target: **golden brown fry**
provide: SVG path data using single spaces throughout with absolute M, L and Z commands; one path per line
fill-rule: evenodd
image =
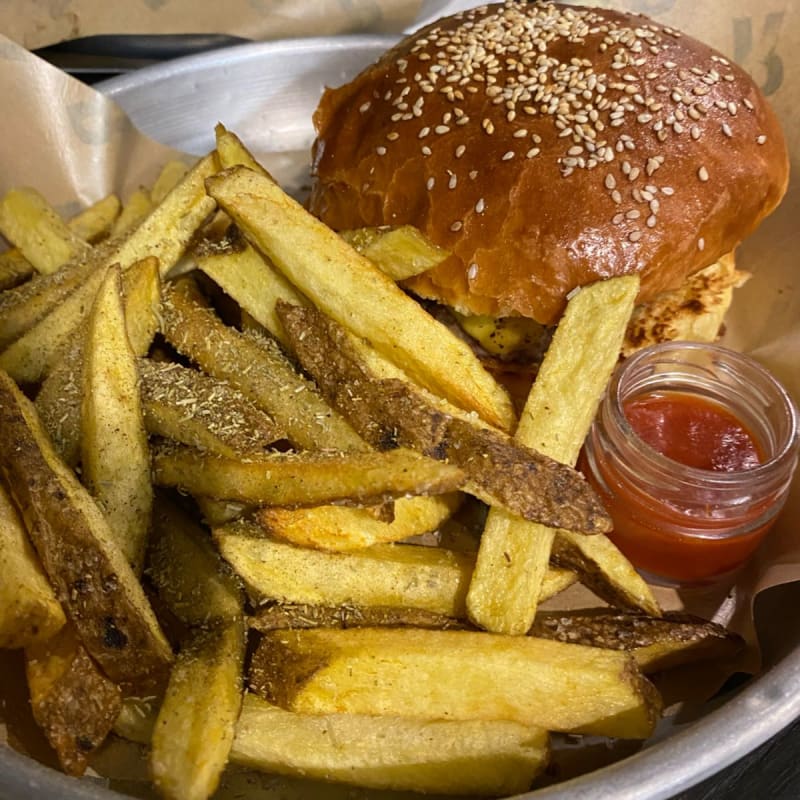
M 285 711 L 250 693 L 245 693 L 230 755 L 230 762 L 276 774 L 310 777 L 380 789 L 498 796 L 525 791 L 545 764 L 548 756 L 548 736 L 543 730 L 508 721 L 415 720 L 410 718 L 351 714 L 308 715 Z M 150 742 L 156 714 L 153 702 L 127 698 L 114 729 L 121 736 L 144 745 Z
M 197 263 L 201 270 L 214 280 L 217 284 L 273 336 L 284 345 L 289 344 L 276 311 L 276 303 L 279 298 L 295 305 L 308 303 L 305 299 L 267 259 L 244 240 L 237 240 L 229 250 L 199 250 L 196 254 Z
M 244 457 L 266 452 L 274 442 L 286 436 L 269 416 L 227 383 L 176 363 L 151 361 L 147 358 L 138 361 L 145 423 L 149 433 L 206 450 L 214 454 L 231 458 Z
M 214 537 L 221 554 L 244 580 L 255 598 L 308 604 L 412 607 L 455 617 L 464 616 L 464 597 L 474 562 L 470 556 L 432 547 L 384 544 L 346 553 L 327 553 L 306 549 L 263 537 L 251 523 L 240 521 L 214 530 Z
M 450 416 L 411 384 L 394 379 L 382 380 L 373 376 L 355 348 L 351 346 L 347 332 L 316 309 L 279 303 L 278 312 L 300 363 L 316 380 L 329 402 L 343 414 L 366 440 L 379 449 L 401 446 L 414 448 L 429 457 L 448 460 L 465 470 L 466 482 L 459 487 L 491 504 L 500 505 L 528 519 L 554 526 L 592 532 L 609 530 L 610 521 L 604 509 L 584 479 L 573 469 L 515 443 L 499 431 L 484 427 L 468 419 Z
M 38 192 L 29 188 L 16 188 L 7 192 L 0 202 L 0 232 L 9 242 L 13 243 L 38 272 L 45 274 L 53 273 L 68 261 L 79 259 L 87 254 L 89 247 L 85 240 L 73 232 L 57 213 Z
M 696 661 L 731 658 L 743 650 L 745 645 L 741 637 L 718 624 L 683 613 L 669 613 L 659 618 L 606 611 L 578 612 L 551 612 L 538 615 L 530 634 L 559 641 L 632 652 L 643 672 L 652 673 Z
M 189 514 L 161 495 L 157 495 L 154 509 L 152 534 L 148 555 L 148 573 L 155 586 L 162 601 L 179 620 L 190 627 L 220 627 L 243 617 L 242 604 L 242 592 L 237 579 L 215 549 L 207 532 Z
M 163 166 L 150 191 L 150 195 L 153 203 L 157 205 L 163 201 L 169 192 L 173 190 L 184 178 L 189 171 L 189 166 L 184 162 L 176 159 L 166 162 Z
M 239 165 L 244 166 L 272 179 L 267 170 L 263 167 L 246 147 L 235 133 L 228 130 L 219 122 L 215 127 L 216 148 L 220 164 L 223 169 Z
M 127 233 L 137 225 L 151 212 L 155 205 L 148 190 L 141 188 L 133 192 L 123 206 L 120 213 L 112 227 L 111 233 L 113 237 L 121 236 Z
M 344 605 L 359 608 L 369 614 L 369 607 L 422 610 L 456 619 L 466 620 L 465 591 L 474 567 L 474 555 L 428 546 L 381 544 L 345 553 L 329 553 L 311 550 L 267 538 L 251 522 L 243 520 L 215 528 L 214 535 L 221 554 L 246 583 L 255 602 L 277 600 L 286 603 L 326 606 Z M 543 600 L 574 582 L 574 577 L 560 570 L 551 570 L 542 588 Z
M 301 376 L 273 341 L 252 334 L 244 335 L 223 324 L 205 304 L 194 282 L 188 279 L 181 279 L 165 288 L 163 309 L 164 335 L 173 346 L 209 374 L 227 381 L 274 419 L 295 446 L 305 449 L 331 448 L 341 450 L 366 450 L 367 446 L 346 422 L 324 402 L 311 381 Z
M 564 530 L 559 530 L 554 542 L 551 555 L 554 563 L 576 572 L 581 582 L 613 607 L 623 610 L 638 612 L 657 617 L 661 615 L 661 609 L 649 586 L 611 540 L 606 536 L 587 537 Z
M 245 631 L 243 619 L 238 619 L 216 629 L 192 631 L 183 643 L 173 668 L 153 732 L 149 762 L 154 783 L 164 797 L 176 800 L 204 800 L 214 793 L 228 758 L 242 701 L 242 673 L 245 645 Z
M 92 306 L 94 297 L 109 268 L 98 267 L 66 298 L 24 334 L 0 353 L 0 367 L 20 383 L 38 383 L 54 367 L 60 354 L 73 334 L 87 317 Z
M 645 738 L 652 733 L 660 711 L 660 700 L 653 686 L 642 677 L 632 657 L 625 653 L 528 637 L 511 637 L 480 632 L 377 628 L 286 630 L 264 634 L 251 664 L 250 688 L 283 708 L 303 713 L 345 712 L 433 719 L 508 719 L 549 730 L 580 732 L 624 738 Z
M 145 257 L 152 256 L 158 258 L 161 277 L 165 276 L 178 261 L 198 229 L 215 208 L 215 202 L 205 194 L 203 181 L 217 170 L 217 161 L 213 153 L 198 161 L 179 184 L 125 237 L 116 246 L 113 258 L 124 269 Z
M 30 542 L 22 520 L 4 486 L 0 482 L 0 575 L 0 648 L 22 648 L 50 638 L 65 624 L 66 619 Z M 6 440 L 6 448 L 14 445 Z
M 159 627 L 139 582 L 116 543 L 105 519 L 93 500 L 68 467 L 59 459 L 39 421 L 33 406 L 5 373 L 0 373 L 0 426 L 4 440 L 14 442 L 16 446 L 0 448 L 0 468 L 21 512 L 30 536 L 59 599 L 75 626 L 84 645 L 112 680 L 119 682 L 147 680 L 160 673 L 172 660 L 171 650 Z
M 78 638 L 73 626 L 69 624 L 52 638 L 26 650 L 26 675 L 34 718 L 57 753 L 61 766 L 67 774 L 78 776 L 85 772 L 90 754 L 105 740 L 121 710 L 122 694 L 119 687 L 102 674 L 90 657 Z
M 79 212 L 68 221 L 67 225 L 74 234 L 86 242 L 95 243 L 109 234 L 112 226 L 120 211 L 121 204 L 117 196 L 113 194 L 109 194 Z
M 192 494 L 247 503 L 287 506 L 310 506 L 337 501 L 345 501 L 358 504 L 411 494 L 437 494 L 453 491 L 462 480 L 462 473 L 457 467 L 421 458 L 411 451 L 398 449 L 388 453 L 365 452 L 341 453 L 328 451 L 296 453 L 281 453 L 235 460 L 212 455 L 186 447 L 162 445 L 153 450 L 153 480 L 157 485 L 177 487 Z
M 47 275 L 36 275 L 28 282 L 0 294 L 0 347 L 5 348 L 29 330 L 59 305 L 82 284 L 98 265 L 98 256 L 83 261 L 70 263 L 54 273 Z
M 548 738 L 545 731 L 506 721 L 423 721 L 404 718 L 348 714 L 304 715 L 282 710 L 251 694 L 246 694 L 231 754 L 231 761 L 273 773 L 302 776 L 374 788 L 449 794 L 504 796 L 526 791 L 545 765 L 548 753 Z
M 377 266 L 394 281 L 400 281 L 431 269 L 451 255 L 448 251 L 434 244 L 418 229 L 410 225 L 403 225 L 398 227 L 364 228 L 347 231 L 342 231 L 338 234 L 359 252 Z
M 366 338 L 387 358 L 394 361 L 424 386 L 468 411 L 475 411 L 488 422 L 508 430 L 514 425 L 514 414 L 510 399 L 482 366 L 469 347 L 427 313 L 372 264 L 290 198 L 269 178 L 243 167 L 233 167 L 207 180 L 207 189 L 260 251 L 266 253 L 292 284 L 314 303 L 358 336 Z
M 271 535 L 300 546 L 341 552 L 366 547 L 377 543 L 400 541 L 409 537 L 436 530 L 459 506 L 461 499 L 459 492 L 433 497 L 418 497 L 398 498 L 394 503 L 393 519 L 386 521 L 378 519 L 368 511 L 349 507 L 329 505 L 303 509 L 264 507 L 255 511 L 255 520 Z
M 76 214 L 67 224 L 69 228 L 78 238 L 91 243 L 96 242 L 108 233 L 119 211 L 120 204 L 116 195 L 110 194 Z M 32 277 L 36 272 L 33 266 L 16 247 L 0 254 L 0 290 L 11 288 Z
M 618 360 L 623 338 L 639 287 L 639 276 L 631 275 L 596 283 L 584 288 L 571 298 L 557 328 L 524 407 L 515 436 L 516 441 L 563 463 L 574 466 L 606 385 Z M 528 522 L 501 508 L 491 508 L 481 538 L 477 561 L 467 600 L 470 619 L 479 626 L 497 633 L 523 635 L 530 629 L 536 613 L 540 586 L 548 568 L 555 528 Z
M 73 334 L 69 343 L 59 355 L 57 363 L 48 374 L 36 396 L 35 403 L 43 423 L 61 457 L 71 466 L 77 466 L 80 453 L 80 422 L 82 377 L 84 366 L 85 325 Z M 160 324 L 160 297 L 161 287 L 157 259 L 150 257 L 134 264 L 124 273 L 123 282 L 126 328 L 131 347 L 136 355 L 141 356 L 147 352 Z
M 127 333 L 120 270 L 112 267 L 98 292 L 87 324 L 84 363 L 81 420 L 81 461 L 83 482 L 103 511 L 118 546 L 137 574 L 141 571 L 150 523 L 153 499 L 148 441 L 142 412 L 136 361 Z

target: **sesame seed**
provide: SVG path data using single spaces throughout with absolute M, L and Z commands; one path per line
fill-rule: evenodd
M 507 161 L 513 159 L 515 155 L 514 151 L 507 151 L 502 157 L 502 161 Z
M 612 190 L 616 187 L 616 180 L 612 174 L 608 173 L 605 178 L 604 184 L 607 189 Z
M 622 203 L 622 195 L 618 190 L 614 190 L 611 194 L 612 199 L 614 203 L 618 205 Z
M 667 186 L 661 188 L 661 193 L 667 196 L 671 196 L 674 195 L 674 188 Z
M 451 232 L 457 232 L 461 230 L 463 226 L 463 222 L 459 220 L 456 220 L 451 224 L 450 229 Z
M 456 148 L 455 152 L 455 156 L 457 159 L 462 157 L 464 154 L 466 150 L 466 146 L 462 144 Z
M 427 190 L 429 191 L 433 189 L 435 185 L 435 177 L 432 176 L 427 179 L 426 186 Z
M 697 174 L 701 182 L 707 182 L 709 179 L 709 174 L 705 166 L 701 166 L 698 170 Z
M 651 214 L 646 220 L 646 224 L 648 228 L 654 228 L 657 223 L 657 219 L 655 215 Z
M 640 241 L 642 234 L 640 230 L 634 230 L 629 233 L 628 238 L 630 242 L 634 243 Z
M 478 175 L 478 171 L 477 170 L 473 170 L 471 171 L 470 171 L 468 176 L 470 180 L 474 180 L 476 179 Z
M 423 146 L 421 149 L 422 154 L 426 156 L 430 156 L 432 153 L 431 148 L 427 146 Z
M 386 139 L 390 141 L 396 141 L 399 137 L 399 133 L 395 132 L 397 131 L 391 131 L 393 132 L 389 132 L 386 136 Z
M 376 147 L 376 153 L 381 156 L 386 154 L 387 150 L 388 149 L 384 146 L 380 146 Z
M 533 147 L 528 150 L 525 157 L 530 159 L 535 157 L 536 156 L 540 153 L 540 148 L 536 147 Z
M 485 202 L 484 198 L 480 198 L 475 205 L 475 209 L 476 213 L 481 214 L 485 211 Z
M 721 126 L 722 133 L 728 138 L 732 138 L 733 134 L 731 127 L 727 123 L 723 123 Z
M 633 209 L 628 211 L 625 215 L 626 219 L 631 220 L 640 218 L 641 215 L 639 209 Z
M 369 109 L 371 105 L 371 101 L 365 101 L 359 108 L 360 113 L 364 113 L 369 110 Z
M 434 132 L 439 135 L 447 134 L 450 130 L 449 126 L 445 125 L 438 125 L 434 128 Z
M 697 243 L 697 247 L 699 251 L 703 251 L 705 248 L 705 241 L 703 237 L 699 238 Z
M 467 273 L 467 277 L 469 281 L 474 281 L 477 276 L 478 270 L 478 265 L 473 262 L 469 266 Z
M 756 140 L 757 144 L 762 145 L 766 143 L 767 139 L 766 135 L 763 135 L 763 134 L 758 136 Z
M 450 173 L 448 183 L 448 189 L 452 190 L 456 188 L 457 184 L 457 177 L 454 173 Z
M 693 125 L 690 129 L 690 135 L 693 140 L 699 140 L 701 136 L 701 130 L 699 126 Z
M 619 225 L 623 223 L 625 218 L 623 213 L 616 213 L 612 219 L 612 223 L 615 225 Z

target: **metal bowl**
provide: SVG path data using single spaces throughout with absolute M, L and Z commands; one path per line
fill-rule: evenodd
M 324 86 L 343 83 L 395 41 L 383 36 L 356 36 L 331 39 L 309 39 L 242 45 L 148 67 L 96 86 L 120 104 L 142 131 L 165 144 L 198 156 L 213 147 L 213 127 L 219 120 L 240 135 L 282 183 L 299 192 L 307 179 L 308 151 L 313 137 L 311 115 Z M 635 755 L 583 776 L 521 796 L 535 800 L 598 800 L 612 796 L 618 800 L 664 800 L 694 785 L 756 748 L 800 716 L 800 623 L 784 620 L 779 635 L 764 643 L 765 662 L 770 666 L 756 679 L 702 707 L 696 719 L 664 719 L 655 736 Z M 56 797 L 74 800 L 106 800 L 122 796 L 94 780 L 74 781 L 4 747 L 0 747 L 0 797 Z M 766 616 L 797 604 L 797 586 L 773 589 L 758 601 Z

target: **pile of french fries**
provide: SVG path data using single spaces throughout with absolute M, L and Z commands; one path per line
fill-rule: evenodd
M 607 537 L 609 517 L 574 465 L 619 350 L 638 288 L 636 276 L 586 286 L 571 298 L 519 419 L 508 397 L 467 345 L 396 284 L 447 256 L 411 228 L 332 232 L 283 192 L 234 134 L 219 126 L 216 149 L 191 167 L 169 163 L 155 184 L 121 203 L 110 196 L 65 223 L 33 189 L 12 189 L 0 202 L 0 230 L 11 247 L 0 255 L 0 559 L 0 648 L 23 648 L 31 709 L 66 772 L 79 776 L 110 734 L 147 745 L 152 781 L 166 798 L 206 798 L 214 792 L 229 761 L 271 773 L 422 792 L 504 795 L 528 790 L 547 765 L 551 731 L 642 739 L 653 733 L 662 702 L 647 674 L 693 659 L 730 656 L 741 643 L 710 622 L 663 616 L 649 588 Z M 610 606 L 604 613 L 546 612 L 539 605 L 579 581 Z

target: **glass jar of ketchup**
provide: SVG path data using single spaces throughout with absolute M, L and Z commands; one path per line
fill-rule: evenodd
M 686 342 L 674 342 L 647 347 L 622 363 L 612 378 L 584 447 L 580 466 L 605 503 L 615 525 L 610 537 L 647 578 L 667 585 L 695 585 L 717 581 L 736 571 L 754 552 L 785 502 L 798 458 L 798 413 L 786 391 L 769 372 L 748 356 L 717 346 Z

